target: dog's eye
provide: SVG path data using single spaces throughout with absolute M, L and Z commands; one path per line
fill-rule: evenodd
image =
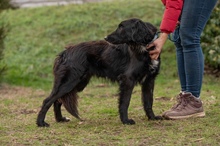
M 120 31 L 124 30 L 123 29 L 123 25 L 119 24 L 118 29 Z

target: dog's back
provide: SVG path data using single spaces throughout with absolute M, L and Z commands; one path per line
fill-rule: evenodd
M 98 77 L 102 77 L 107 78 L 113 81 L 117 81 L 119 74 L 133 74 L 133 76 L 139 83 L 146 74 L 150 75 L 152 71 L 149 70 L 152 63 L 150 58 L 148 52 L 140 51 L 132 49 L 126 44 L 114 45 L 110 44 L 105 41 L 93 41 L 91 42 L 86 42 L 71 46 L 67 47 L 64 51 L 59 54 L 55 61 L 54 70 L 55 77 L 57 74 L 61 75 L 65 75 L 64 72 L 69 72 L 66 70 L 72 70 L 73 74 L 78 74 L 79 77 L 85 76 L 87 73 L 90 76 L 96 75 Z

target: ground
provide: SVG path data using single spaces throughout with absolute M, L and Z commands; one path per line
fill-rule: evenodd
M 210 67 L 206 66 L 205 67 L 205 74 L 209 74 L 212 75 L 216 77 L 220 77 L 220 69 L 214 69 Z
M 16 98 L 16 96 L 29 97 L 33 95 L 34 96 L 40 96 L 45 95 L 45 91 L 41 90 L 34 90 L 30 88 L 25 87 L 11 86 L 4 84 L 0 86 L 1 99 L 2 98 Z
M 46 91 L 40 90 L 36 90 L 29 88 L 25 87 L 21 87 L 15 86 L 17 87 L 7 85 L 5 84 L 1 85 L 0 88 L 1 98 L 16 98 L 16 96 L 28 97 L 33 96 L 38 97 L 42 96 L 41 97 L 49 93 L 44 92 Z M 214 76 L 216 77 L 220 77 L 220 70 L 216 69 L 213 69 L 206 66 L 205 69 L 205 74 L 209 74 Z

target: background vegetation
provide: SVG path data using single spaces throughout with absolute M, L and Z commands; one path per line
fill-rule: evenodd
M 162 5 L 151 5 L 159 2 L 150 2 L 153 4 L 136 5 L 131 1 L 126 2 L 126 6 L 130 9 L 122 9 L 120 5 L 125 3 L 122 0 L 114 4 L 110 3 L 105 4 L 101 3 L 80 5 L 74 5 L 63 7 L 62 6 L 42 8 L 28 9 L 23 9 L 7 12 L 6 14 L 12 30 L 8 36 L 6 43 L 7 49 L 5 56 L 9 70 L 5 78 L 5 82 L 16 85 L 39 87 L 47 88 L 49 84 L 51 84 L 52 79 L 51 68 L 54 58 L 58 52 L 62 51 L 65 45 L 85 41 L 102 39 L 110 32 L 114 30 L 119 22 L 126 18 L 139 17 L 146 21 L 152 21 L 155 25 L 159 23 L 160 17 L 155 17 L 161 15 Z M 160 9 L 147 17 L 146 13 L 151 13 L 150 10 L 155 8 Z M 145 3 L 143 0 L 139 2 Z
M 206 117 L 199 119 L 192 119 L 177 121 L 148 121 L 144 114 L 141 103 L 139 85 L 134 90 L 133 95 L 129 110 L 129 117 L 133 118 L 137 124 L 132 126 L 121 125 L 118 115 L 117 102 L 117 92 L 118 88 L 116 84 L 112 84 L 107 81 L 101 80 L 94 78 L 87 88 L 80 94 L 79 109 L 80 115 L 86 121 L 80 122 L 72 117 L 63 109 L 64 115 L 71 118 L 70 123 L 56 123 L 53 114 L 53 109 L 49 110 L 46 120 L 51 124 L 51 128 L 38 128 L 35 123 L 36 117 L 43 100 L 50 92 L 53 80 L 52 69 L 54 58 L 67 44 L 74 44 L 85 41 L 102 39 L 116 28 L 119 22 L 125 19 L 136 17 L 153 24 L 159 26 L 163 11 L 163 7 L 160 1 L 150 0 L 119 0 L 111 2 L 77 5 L 46 7 L 27 9 L 8 10 L 3 12 L 4 21 L 10 24 L 10 30 L 5 42 L 5 54 L 4 61 L 8 68 L 3 80 L 5 84 L 0 87 L 0 145 L 63 145 L 67 146 L 86 145 L 98 145 L 102 146 L 113 145 L 214 145 L 220 145 L 220 119 L 219 112 L 220 104 L 219 94 L 220 96 L 219 83 L 220 79 L 206 74 L 204 79 L 204 83 L 201 97 L 203 101 L 206 112 Z M 180 91 L 176 67 L 174 46 L 168 41 L 162 53 L 162 65 L 160 74 L 157 78 L 154 95 L 155 96 L 154 109 L 157 115 L 170 108 L 175 101 L 174 96 Z
M 1 0 L 0 3 L 0 83 L 4 72 L 6 68 L 5 64 L 3 62 L 3 58 L 4 54 L 3 56 L 4 48 L 4 40 L 6 36 L 6 34 L 8 30 L 9 29 L 7 24 L 4 21 L 4 17 L 1 17 L 1 12 L 6 9 L 13 7 L 9 4 L 10 0 Z
M 201 39 L 204 55 L 205 53 L 206 64 L 216 69 L 220 70 L 220 16 L 219 18 L 220 10 L 220 0 L 218 0 L 217 4 L 211 16 L 209 22 L 208 20 L 207 26 L 204 31 Z

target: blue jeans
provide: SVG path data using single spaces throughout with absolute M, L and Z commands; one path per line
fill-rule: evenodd
M 181 86 L 181 90 L 183 91 L 192 93 L 195 97 L 199 97 L 200 95 L 204 70 L 204 59 L 203 54 L 200 43 L 200 37 L 203 30 L 217 1 L 218 0 L 184 0 L 184 3 L 182 13 L 180 19 L 180 26 L 175 30 L 174 35 L 176 50 L 178 70 Z

